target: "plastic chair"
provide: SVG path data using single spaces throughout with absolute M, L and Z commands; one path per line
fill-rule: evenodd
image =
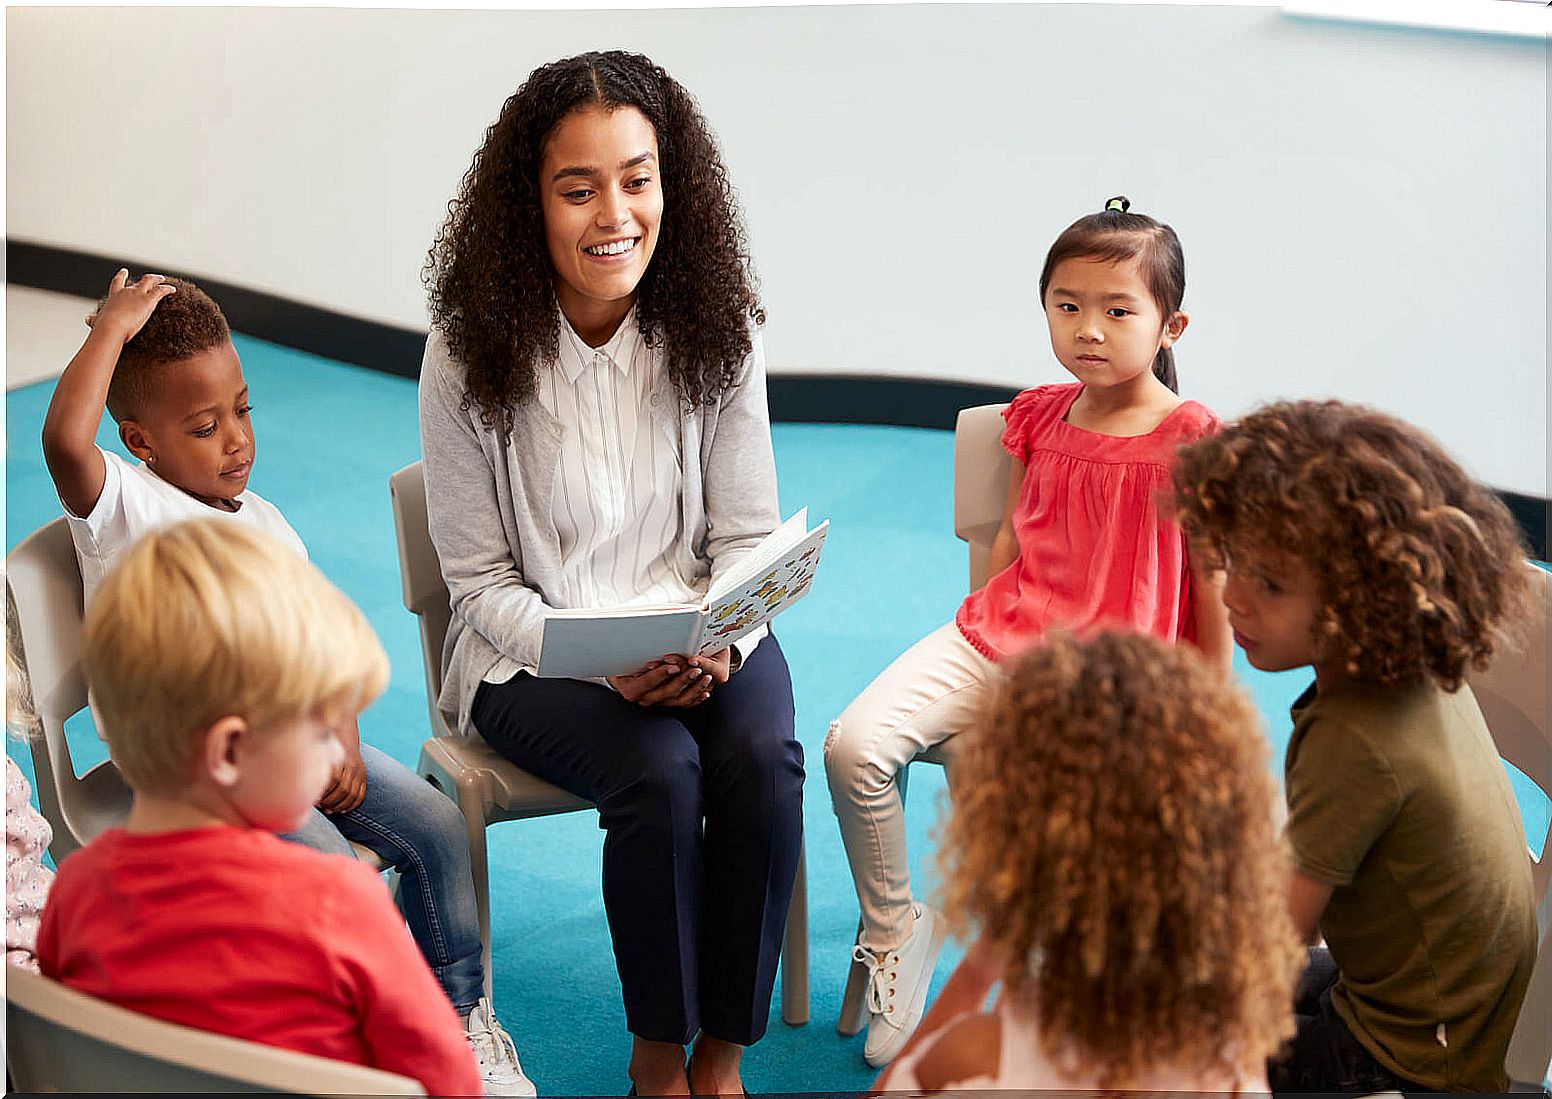
M 960 411 L 956 420 L 953 503 L 955 535 L 968 544 L 970 592 L 985 584 L 991 547 L 1001 524 L 1011 466 L 1001 443 L 1005 403 L 970 407 Z M 865 1022 L 864 999 L 868 970 L 862 962 L 851 961 L 836 1030 L 847 1037 L 858 1032 Z M 952 748 L 950 741 L 918 754 L 911 762 L 947 766 Z M 903 804 L 908 786 L 909 763 L 895 778 Z M 859 919 L 857 942 L 863 927 Z
M 986 583 L 990 551 L 1001 524 L 1011 468 L 1009 456 L 1000 442 L 1005 428 L 1002 412 L 1008 406 L 1004 403 L 971 407 L 960 411 L 956 423 L 953 503 L 955 535 L 969 544 L 969 591 L 974 591 Z
M 66 721 L 87 706 L 87 686 L 81 664 L 84 635 L 82 586 L 72 539 L 64 517 L 50 521 L 19 543 L 6 557 L 7 631 L 17 660 L 25 675 L 41 731 L 29 739 L 40 809 L 54 832 L 49 851 L 56 865 L 101 832 L 126 820 L 132 794 L 112 760 L 104 760 L 77 777 L 64 728 Z M 367 847 L 351 844 L 360 861 L 381 871 L 387 864 Z
M 29 741 L 40 807 L 54 834 L 48 850 L 56 863 L 106 829 L 121 823 L 129 815 L 131 793 L 112 761 L 98 763 L 80 777 L 76 775 L 64 729 L 65 721 L 87 706 L 87 687 L 81 665 L 83 638 L 82 588 L 72 540 L 63 517 L 46 524 L 19 543 L 6 557 L 7 629 L 16 657 L 30 687 L 32 705 L 41 728 Z
M 71 1092 L 206 1093 L 255 1092 L 315 1095 L 425 1095 L 419 1082 L 402 1075 L 176 1025 L 111 1004 L 29 971 L 6 966 L 7 1066 L 15 1088 L 25 1092 Z
M 479 917 L 487 998 L 492 996 L 491 936 L 486 826 L 494 823 L 590 809 L 595 806 L 515 766 L 478 737 L 464 738 L 450 729 L 437 704 L 442 684 L 442 649 L 451 616 L 450 598 L 428 530 L 425 488 L 420 461 L 391 474 L 390 484 L 400 561 L 404 605 L 419 621 L 431 736 L 422 748 L 417 772 L 457 803 L 466 822 Z M 781 1010 L 783 1020 L 793 1026 L 809 1021 L 806 855 L 800 854 L 795 884 L 788 912 L 782 951 Z
M 1530 778 L 1545 796 L 1552 797 L 1552 731 L 1549 727 L 1548 698 L 1548 647 L 1552 629 L 1549 613 L 1549 573 L 1533 565 L 1527 565 L 1534 573 L 1533 611 L 1525 644 L 1519 650 L 1502 652 L 1485 673 L 1475 673 L 1467 677 L 1501 757 Z M 1552 861 L 1549 857 L 1552 830 L 1542 837 L 1540 857 L 1528 848 L 1537 897 L 1538 955 L 1505 1060 L 1513 1091 L 1541 1092 L 1552 1057 Z

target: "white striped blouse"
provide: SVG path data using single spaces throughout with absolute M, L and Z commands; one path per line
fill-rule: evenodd
M 560 421 L 564 430 L 557 467 L 552 509 L 561 547 L 563 591 L 547 593 L 552 605 L 571 608 L 610 607 L 698 601 L 702 596 L 683 572 L 678 548 L 682 533 L 680 446 L 676 417 L 665 417 L 674 427 L 652 417 L 649 402 L 667 373 L 663 348 L 648 348 L 638 333 L 634 308 L 607 344 L 595 350 L 586 344 L 561 314 L 557 361 L 552 370 L 540 372 L 537 397 L 542 407 Z

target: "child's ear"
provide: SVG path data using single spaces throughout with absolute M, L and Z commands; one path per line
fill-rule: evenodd
M 1161 338 L 1161 348 L 1168 348 L 1181 337 L 1189 323 L 1189 315 L 1182 311 L 1176 311 L 1166 323 Z
M 120 421 L 118 427 L 120 439 L 132 455 L 148 465 L 155 465 L 155 453 L 150 437 L 138 421 L 127 418 Z
M 243 756 L 250 730 L 246 720 L 236 715 L 228 715 L 218 719 L 205 730 L 199 761 L 202 770 L 218 787 L 229 788 L 235 785 L 241 776 Z

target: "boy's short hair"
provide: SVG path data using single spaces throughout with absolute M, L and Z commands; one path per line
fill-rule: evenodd
M 157 368 L 220 345 L 230 339 L 230 327 L 219 306 L 196 283 L 170 276 L 165 283 L 176 288 L 176 292 L 162 299 L 139 332 L 123 346 L 109 388 L 106 405 L 116 422 L 135 418 L 152 391 Z
M 1349 675 L 1376 684 L 1397 685 L 1430 676 L 1446 691 L 1460 687 L 1468 667 L 1485 668 L 1499 643 L 1499 630 L 1521 612 L 1528 594 L 1527 553 L 1517 525 L 1498 495 L 1473 480 L 1435 440 L 1413 425 L 1377 410 L 1336 400 L 1271 403 L 1178 452 L 1173 472 L 1176 511 L 1184 529 L 1215 567 L 1236 554 L 1297 559 L 1316 576 L 1320 600 L 1315 641 L 1322 655 L 1343 658 Z
M 201 733 L 222 716 L 237 715 L 258 732 L 321 711 L 357 714 L 386 687 L 389 666 L 383 648 L 359 609 L 309 562 L 275 538 L 247 525 L 206 517 L 183 522 L 146 535 L 128 551 L 103 580 L 86 615 L 84 664 L 113 760 L 134 788 L 165 794 L 175 793 L 191 781 Z

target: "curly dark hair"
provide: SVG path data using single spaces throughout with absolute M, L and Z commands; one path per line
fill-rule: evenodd
M 1527 549 L 1514 519 L 1494 492 L 1475 481 L 1427 433 L 1393 416 L 1371 408 L 1329 400 L 1272 403 L 1257 410 L 1212 436 L 1180 449 L 1173 468 L 1174 502 L 1183 529 L 1215 567 L 1236 556 L 1295 558 L 1316 577 L 1319 602 L 1314 641 L 1324 658 L 1341 659 L 1349 676 L 1382 685 L 1414 683 L 1429 675 L 1447 692 L 1460 687 L 1468 667 L 1485 669 L 1506 630 L 1528 605 Z
M 1292 1029 L 1292 988 L 1305 959 L 1287 905 L 1288 860 L 1273 817 L 1278 794 L 1256 712 L 1244 693 L 1193 650 L 1144 635 L 1109 630 L 1082 641 L 1059 630 L 1009 664 L 980 723 L 964 734 L 950 773 L 953 799 L 939 854 L 945 913 L 958 934 L 974 928 L 1001 961 L 1005 992 L 1036 1017 L 1048 1055 L 1098 1069 L 1104 1088 L 1145 1088 L 1150 1070 L 1167 1063 L 1254 1077 Z
M 734 193 L 709 127 L 689 93 L 648 57 L 621 51 L 584 53 L 538 67 L 507 101 L 479 149 L 431 249 L 424 270 L 432 320 L 466 370 L 467 398 L 479 406 L 483 421 L 509 434 L 516 405 L 534 396 L 537 368 L 557 355 L 558 315 L 541 207 L 539 172 L 546 140 L 565 115 L 590 106 L 633 107 L 644 115 L 656 133 L 665 207 L 656 249 L 636 292 L 637 325 L 650 346 L 665 346 L 670 375 L 689 408 L 712 403 L 735 382 L 751 346 L 749 323 L 764 324 Z
M 219 306 L 194 282 L 169 276 L 164 282 L 177 290 L 159 302 L 142 328 L 121 350 L 107 394 L 107 408 L 116 422 L 135 418 L 151 393 L 157 367 L 189 357 L 229 341 L 231 337 L 229 325 Z M 98 304 L 99 309 L 106 302 L 104 297 Z

